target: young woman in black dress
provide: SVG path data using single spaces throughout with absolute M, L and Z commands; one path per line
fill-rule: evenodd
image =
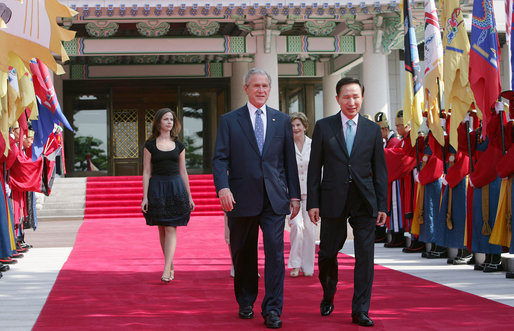
M 158 226 L 160 243 L 165 259 L 164 270 L 161 278 L 161 282 L 168 283 L 174 279 L 174 270 L 173 259 L 176 247 L 177 237 L 176 226 L 186 226 L 189 220 L 190 212 L 195 208 L 191 195 L 185 161 L 185 145 L 177 139 L 181 126 L 177 119 L 176 114 L 169 108 L 158 109 L 153 120 L 151 134 L 144 146 L 143 171 L 143 199 L 141 206 L 147 225 Z

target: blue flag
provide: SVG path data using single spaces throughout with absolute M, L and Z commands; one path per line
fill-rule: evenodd
M 31 120 L 32 129 L 34 132 L 34 141 L 32 147 L 32 159 L 35 161 L 42 153 L 49 136 L 54 130 L 54 124 L 58 124 L 63 123 L 66 127 L 71 128 L 71 127 L 58 106 L 54 113 L 42 103 L 38 96 L 37 98 L 37 102 L 39 114 L 38 115 L 37 120 Z

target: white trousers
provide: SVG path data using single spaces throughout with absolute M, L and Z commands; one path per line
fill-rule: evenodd
M 306 209 L 306 200 L 302 198 L 300 211 L 296 217 L 288 222 L 291 228 L 290 235 L 291 248 L 288 263 L 288 268 L 301 268 L 304 274 L 313 274 L 314 270 L 315 254 L 316 226 L 311 222 Z

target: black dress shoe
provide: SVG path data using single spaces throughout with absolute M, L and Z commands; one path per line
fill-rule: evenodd
M 17 253 L 24 253 L 28 251 L 30 249 L 27 247 L 21 247 L 16 249 Z
M 254 316 L 253 307 L 251 306 L 240 306 L 239 309 L 239 317 L 242 319 L 252 319 Z
M 268 312 L 266 316 L 264 318 L 264 324 L 265 324 L 267 328 L 273 329 L 277 329 L 282 327 L 282 322 L 278 313 L 274 310 L 273 310 L 269 312 Z
M 320 307 L 320 312 L 322 316 L 328 316 L 332 313 L 334 309 L 333 300 L 327 300 L 323 299 L 321 302 Z
M 0 258 L 0 263 L 7 264 L 16 264 L 18 261 L 9 257 L 2 257 L 4 258 Z
M 483 271 L 486 265 L 485 263 L 480 263 L 482 264 L 477 264 L 474 266 L 474 270 L 479 271 Z
M 425 245 L 424 243 L 417 240 L 413 240 L 415 241 L 412 241 L 410 246 L 402 249 L 402 252 L 407 253 L 417 253 L 421 252 L 425 250 Z
M 273 329 L 277 329 L 282 327 L 282 322 L 280 318 L 280 316 L 278 312 L 274 310 L 267 312 L 267 314 L 263 312 L 264 323 L 267 328 Z
M 386 248 L 399 248 L 406 247 L 406 241 L 404 240 L 400 240 L 402 241 L 393 241 L 389 243 L 385 243 L 384 246 Z
M 471 253 L 470 255 L 461 257 L 458 257 L 453 260 L 453 265 L 464 265 L 469 264 L 469 262 L 473 257 Z
M 368 317 L 367 313 L 363 312 L 360 312 L 352 314 L 352 322 L 361 326 L 370 327 L 374 325 L 373 321 Z
M 503 270 L 503 267 L 501 263 L 489 263 L 484 267 L 483 272 L 487 273 L 498 272 Z
M 469 260 L 470 259 L 462 258 L 456 257 L 458 258 L 454 258 L 451 264 L 456 265 L 466 265 Z
M 448 256 L 447 252 L 445 251 L 428 251 L 427 254 L 426 258 L 430 259 L 434 259 L 447 258 Z

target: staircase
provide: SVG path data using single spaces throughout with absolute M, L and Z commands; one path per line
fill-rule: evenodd
M 142 217 L 141 204 L 143 194 L 142 181 L 142 176 L 118 176 L 114 177 L 89 177 L 87 180 L 87 189 L 84 218 L 107 218 Z M 195 203 L 195 209 L 191 215 L 198 216 L 223 215 L 215 190 L 213 179 L 211 174 L 205 175 L 190 175 L 189 178 L 190 189 Z
M 41 209 L 37 209 L 37 215 L 38 221 L 53 220 L 83 220 L 84 216 L 84 211 L 86 196 L 86 178 L 55 178 L 51 191 L 50 196 L 39 195 L 43 200 Z M 37 203 L 37 208 L 40 203 L 38 196 Z

